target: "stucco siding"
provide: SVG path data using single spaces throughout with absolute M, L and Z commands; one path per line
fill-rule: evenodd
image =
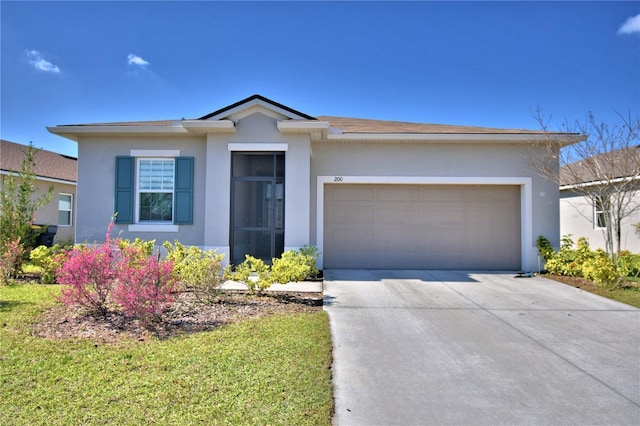
M 599 248 L 604 250 L 606 247 L 603 230 L 594 226 L 594 211 L 593 204 L 590 200 L 583 196 L 570 191 L 561 191 L 560 196 L 560 235 L 564 235 L 571 234 L 574 241 L 581 237 L 588 238 L 590 246 L 595 249 Z M 640 253 L 640 236 L 636 231 L 635 224 L 640 223 L 640 211 L 636 211 L 631 216 L 624 219 L 622 224 L 621 237 L 621 248 L 636 253 Z M 635 195 L 635 204 L 640 203 L 640 192 Z
M 115 156 L 129 156 L 132 150 L 180 150 L 180 156 L 194 156 L 193 221 L 193 225 L 179 225 L 179 233 L 169 232 L 129 232 L 129 225 L 116 225 L 112 234 L 132 239 L 137 237 L 148 240 L 155 239 L 159 245 L 164 241 L 172 241 L 178 238 L 185 244 L 202 246 L 204 233 L 205 165 L 206 151 L 205 136 L 179 137 L 113 137 L 105 138 L 96 136 L 82 138 L 78 144 L 77 233 L 75 242 L 99 242 L 104 240 L 107 227 L 114 212 L 115 176 Z

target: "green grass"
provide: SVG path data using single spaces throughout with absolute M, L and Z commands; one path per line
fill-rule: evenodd
M 29 325 L 43 309 L 52 304 L 58 291 L 56 286 L 17 284 L 0 288 L 0 425 L 121 424 L 208 424 L 235 424 L 330 425 L 333 406 L 331 375 L 331 341 L 326 313 L 283 315 L 248 321 L 209 332 L 150 342 L 130 342 L 117 345 L 96 345 L 91 341 L 77 339 L 50 341 L 29 335 Z
M 628 280 L 632 285 L 623 288 L 615 289 L 609 289 L 598 285 L 592 282 L 582 278 L 553 275 L 547 275 L 547 277 L 556 281 L 579 288 L 582 290 L 623 303 L 640 308 L 640 286 L 637 285 L 637 278 L 629 278 Z
M 639 308 L 640 308 L 640 288 L 636 287 L 629 287 L 621 289 L 609 290 L 596 286 L 587 289 L 583 287 L 581 288 L 583 289 L 607 298 Z

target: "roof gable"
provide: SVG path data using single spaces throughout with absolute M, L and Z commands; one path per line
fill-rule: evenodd
M 274 118 L 283 119 L 306 120 L 316 120 L 315 118 L 269 99 L 260 95 L 256 94 L 245 99 L 201 117 L 197 120 L 214 120 L 231 119 L 235 118 L 240 119 L 252 114 L 258 111 L 268 115 L 274 116 Z

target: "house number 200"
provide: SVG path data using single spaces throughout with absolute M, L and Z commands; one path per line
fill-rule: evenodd
M 334 182 L 341 182 L 343 181 L 343 177 L 341 176 L 335 176 L 334 178 Z

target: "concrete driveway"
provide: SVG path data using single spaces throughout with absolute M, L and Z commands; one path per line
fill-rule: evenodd
M 325 275 L 325 310 L 329 313 L 334 347 L 335 425 L 518 425 L 595 425 L 640 424 L 640 310 L 540 277 L 516 279 L 513 274 L 475 273 L 459 271 L 398 271 L 326 270 Z

